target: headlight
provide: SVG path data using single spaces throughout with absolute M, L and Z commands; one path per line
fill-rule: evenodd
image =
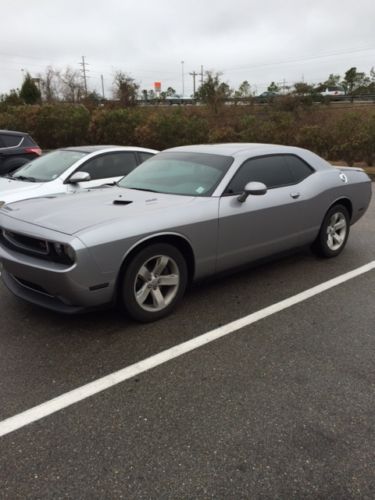
M 70 245 L 66 244 L 57 243 L 53 243 L 53 247 L 55 252 L 59 259 L 65 263 L 74 263 L 76 255 L 74 250 Z

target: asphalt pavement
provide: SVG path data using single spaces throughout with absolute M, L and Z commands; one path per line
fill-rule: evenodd
M 124 382 L 0 438 L 0 498 L 141 498 L 282 498 L 374 499 L 375 495 L 375 309 L 374 305 L 375 271 L 371 271 Z M 375 205 L 373 201 L 365 217 L 353 227 L 345 252 L 336 259 L 320 260 L 307 250 L 193 287 L 173 315 L 151 325 L 138 325 L 112 309 L 74 317 L 65 317 L 19 302 L 0 285 L 0 421 L 125 367 L 352 270 L 375 259 Z

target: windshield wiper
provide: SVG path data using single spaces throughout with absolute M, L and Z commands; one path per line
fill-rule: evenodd
M 159 191 L 151 189 L 141 188 L 131 187 L 118 185 L 121 187 L 128 189 L 144 191 L 158 193 Z
M 33 182 L 38 182 L 36 181 L 38 180 L 33 177 L 25 176 L 21 175 L 19 176 L 15 176 L 11 177 L 12 179 L 17 180 Z

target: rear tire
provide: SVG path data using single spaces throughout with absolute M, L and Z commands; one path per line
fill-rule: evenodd
M 331 207 L 328 211 L 325 216 L 318 236 L 312 246 L 313 251 L 318 255 L 325 258 L 335 257 L 341 253 L 345 246 L 349 235 L 350 223 L 349 213 L 345 206 L 338 204 Z
M 188 280 L 188 273 L 186 261 L 180 251 L 172 245 L 161 243 L 156 243 L 142 249 L 132 259 L 126 267 L 120 286 L 120 304 L 131 318 L 144 323 L 157 320 L 171 313 L 185 292 Z

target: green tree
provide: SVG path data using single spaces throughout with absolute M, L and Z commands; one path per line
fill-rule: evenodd
M 115 98 L 119 100 L 122 105 L 126 107 L 135 106 L 137 103 L 137 101 L 139 86 L 132 77 L 121 71 L 116 71 L 113 82 L 113 93 Z
M 23 100 L 20 96 L 19 90 L 13 89 L 12 88 L 8 94 L 4 94 L 0 96 L 0 102 L 10 106 L 18 106 L 24 104 Z
M 172 97 L 176 95 L 176 90 L 174 88 L 170 87 L 168 87 L 166 91 L 166 93 L 165 91 L 167 97 Z
M 313 86 L 304 82 L 296 82 L 294 85 L 294 93 L 301 96 L 311 95 L 313 92 Z
M 199 100 L 208 106 L 213 110 L 215 114 L 218 112 L 220 106 L 224 104 L 225 100 L 231 96 L 232 92 L 228 84 L 220 81 L 220 73 L 215 73 L 208 71 L 210 72 L 206 72 L 206 77 L 204 82 L 199 88 L 196 94 L 198 99 Z
M 98 106 L 103 100 L 103 98 L 96 90 L 92 90 L 83 100 L 83 102 L 90 107 L 94 106 Z
M 26 73 L 20 92 L 20 96 L 24 103 L 29 104 L 35 104 L 41 101 L 41 94 L 39 89 L 29 73 Z
M 366 90 L 367 85 L 369 85 L 371 81 L 369 77 L 363 72 L 357 72 L 357 67 L 352 67 L 345 73 L 345 77 L 343 81 L 343 84 L 346 89 L 347 93 L 352 94 L 357 92 L 355 91 Z
M 244 80 L 240 85 L 233 95 L 235 99 L 235 100 L 240 99 L 245 100 L 249 99 L 252 95 L 251 87 L 248 81 Z
M 267 87 L 267 91 L 272 92 L 278 93 L 280 90 L 280 88 L 273 80 L 270 85 Z
M 340 83 L 341 78 L 340 75 L 334 74 L 330 74 L 328 78 L 324 83 L 324 85 L 328 87 L 333 86 L 338 86 Z

